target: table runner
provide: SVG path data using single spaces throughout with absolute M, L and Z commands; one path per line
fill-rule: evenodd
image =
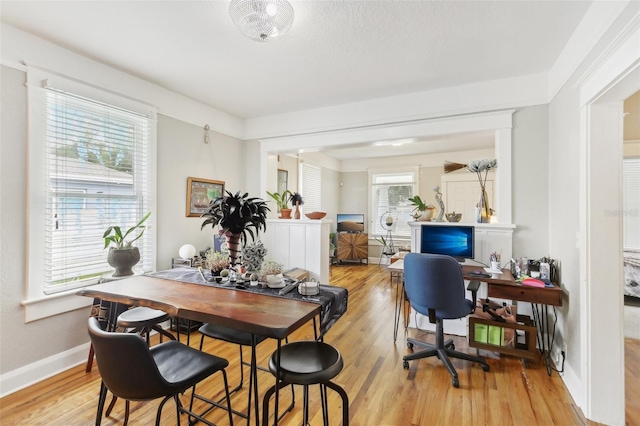
M 177 268 L 145 274 L 152 277 L 227 289 L 230 291 L 244 291 L 262 294 L 269 296 L 285 298 L 304 301 L 321 304 L 322 308 L 320 322 L 320 334 L 322 337 L 347 310 L 348 292 L 345 288 L 327 285 L 319 285 L 319 295 L 309 296 L 303 296 L 295 289 L 283 295 L 278 294 L 280 289 L 264 288 L 260 285 L 254 286 L 250 286 L 248 282 L 244 282 L 244 288 L 236 288 L 236 286 L 228 283 L 219 283 L 206 281 L 197 269 L 191 268 Z M 206 278 L 211 276 L 209 272 L 202 270 Z

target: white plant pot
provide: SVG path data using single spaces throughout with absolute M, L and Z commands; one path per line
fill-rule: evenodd
M 267 275 L 266 278 L 267 285 L 271 288 L 283 287 L 285 283 L 284 278 L 282 273 L 275 275 Z

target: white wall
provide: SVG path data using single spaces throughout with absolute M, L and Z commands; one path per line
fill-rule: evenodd
M 538 258 L 549 255 L 548 235 L 549 225 L 548 213 L 549 209 L 548 193 L 549 185 L 549 152 L 548 129 L 548 109 L 547 105 L 542 105 L 520 109 L 514 114 L 514 120 L 512 132 L 513 136 L 512 198 L 513 202 L 513 219 L 517 227 L 514 232 L 514 239 L 513 252 L 515 257 Z
M 184 244 L 192 244 L 199 250 L 203 250 L 212 245 L 213 229 L 209 226 L 201 231 L 202 218 L 197 217 L 186 217 L 186 205 L 187 177 L 193 177 L 225 181 L 225 189 L 234 193 L 238 191 L 246 191 L 244 181 L 244 141 L 209 130 L 209 143 L 204 143 L 204 129 L 200 127 L 169 117 L 158 114 L 158 185 L 158 211 L 154 212 L 157 217 L 157 270 L 168 269 L 171 265 L 171 258 L 178 256 L 178 250 Z

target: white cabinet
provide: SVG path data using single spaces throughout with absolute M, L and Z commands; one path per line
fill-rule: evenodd
M 290 219 L 268 219 L 266 232 L 262 234 L 261 239 L 267 251 L 266 257 L 283 264 L 285 270 L 300 268 L 309 272 L 310 278 L 314 278 L 323 284 L 329 284 L 329 250 L 330 220 Z

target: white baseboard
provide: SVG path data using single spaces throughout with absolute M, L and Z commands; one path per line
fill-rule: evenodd
M 565 361 L 564 370 L 561 376 L 564 383 L 572 397 L 577 406 L 584 412 L 585 394 L 584 396 L 582 383 L 572 368 L 570 364 Z
M 86 363 L 88 356 L 91 343 L 87 343 L 19 368 L 4 374 L 0 375 L 0 398 L 32 385 L 81 364 Z M 170 328 L 170 320 L 161 324 L 164 329 Z M 153 330 L 151 335 L 157 334 Z
M 90 346 L 89 342 L 79 346 L 19 368 L 4 374 L 0 375 L 0 398 L 39 382 L 81 364 L 86 363 Z

